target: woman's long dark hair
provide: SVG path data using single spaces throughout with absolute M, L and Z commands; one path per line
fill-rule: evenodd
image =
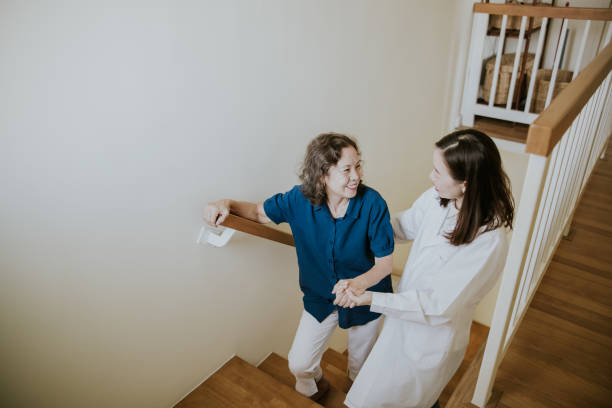
M 455 229 L 446 236 L 454 246 L 472 242 L 480 232 L 493 230 L 502 226 L 512 228 L 514 212 L 514 202 L 511 192 L 509 179 L 502 167 L 500 154 L 493 140 L 484 133 L 474 129 L 465 129 L 448 134 L 434 144 L 441 149 L 451 174 L 455 180 L 466 183 L 464 196 Z M 439 203 L 446 208 L 450 200 L 441 198 Z

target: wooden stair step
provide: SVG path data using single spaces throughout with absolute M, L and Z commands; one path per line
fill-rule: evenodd
M 339 390 L 347 394 L 352 384 L 347 374 L 346 370 L 340 369 L 323 358 L 321 362 L 321 367 L 323 371 L 324 376 L 329 380 L 330 384 Z
M 344 407 L 343 403 L 349 387 L 346 385 L 350 383 L 346 373 L 334 366 L 326 360 L 322 360 L 321 365 L 324 377 L 330 382 L 330 389 L 322 399 L 318 401 L 320 405 L 331 408 Z M 292 388 L 295 386 L 295 378 L 289 369 L 287 360 L 275 353 L 272 353 L 257 367 L 261 370 L 273 377 L 280 382 Z
M 330 348 L 324 352 L 323 356 L 323 360 L 328 362 L 336 367 L 341 371 L 346 372 L 348 364 L 348 359 L 347 355 L 340 353 Z
M 251 365 L 238 357 L 234 357 L 174 407 L 179 408 L 224 407 L 276 407 L 280 408 L 303 407 L 321 407 L 315 403 L 261 370 Z

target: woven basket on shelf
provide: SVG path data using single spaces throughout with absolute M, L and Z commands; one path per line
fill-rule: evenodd
M 535 82 L 530 112 L 539 113 L 544 110 L 549 87 L 552 74 L 552 70 L 548 69 L 539 69 L 536 74 L 536 80 Z M 558 70 L 553 93 L 553 98 L 564 89 L 565 89 L 572 79 L 573 72 L 568 70 Z M 527 84 L 529 84 L 530 79 L 528 75 Z
M 501 55 L 500 69 L 495 96 L 494 104 L 506 104 L 508 96 L 514 61 L 515 57 L 514 53 Z M 482 97 L 488 104 L 493 80 L 496 56 L 489 58 L 485 64 L 485 77 Z M 525 67 L 526 72 L 530 72 L 533 66 L 535 54 L 527 54 L 527 59 Z M 518 71 L 517 73 L 517 86 L 518 84 Z M 521 62 L 519 59 L 519 69 Z M 520 92 L 520 90 L 515 90 L 515 92 Z

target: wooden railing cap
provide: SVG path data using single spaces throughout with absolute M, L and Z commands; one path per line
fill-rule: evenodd
M 292 234 L 287 233 L 239 216 L 232 214 L 230 214 L 221 225 L 225 227 L 230 228 L 253 235 L 291 246 L 295 246 L 294 239 Z
M 563 18 L 581 20 L 612 21 L 612 9 L 607 8 L 562 7 L 533 5 L 499 4 L 475 3 L 473 10 L 476 13 L 480 13 L 500 15 L 536 17 Z
M 577 117 L 612 69 L 612 43 L 610 43 L 592 60 L 568 86 L 557 95 L 550 104 L 529 127 L 526 149 L 526 153 L 548 156 Z

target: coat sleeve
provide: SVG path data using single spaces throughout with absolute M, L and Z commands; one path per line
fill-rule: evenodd
M 431 188 L 422 194 L 413 204 L 409 209 L 395 214 L 391 218 L 391 222 L 393 229 L 395 239 L 399 241 L 409 241 L 414 240 L 423 220 L 427 208 L 431 207 L 431 201 L 436 199 L 435 189 Z
M 396 294 L 375 292 L 372 297 L 371 311 L 381 313 L 393 317 L 434 326 L 448 323 L 459 312 L 470 306 L 476 305 L 492 288 L 503 268 L 507 249 L 505 230 L 495 230 L 483 234 L 454 254 L 445 264 L 440 271 L 431 271 L 436 274 L 428 289 L 409 289 Z

